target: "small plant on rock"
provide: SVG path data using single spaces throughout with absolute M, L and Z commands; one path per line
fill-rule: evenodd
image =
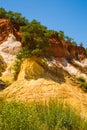
M 87 92 L 87 83 L 85 79 L 83 78 L 85 77 L 78 77 L 78 81 L 80 81 L 81 85 L 80 83 L 80 87 L 84 90 L 83 91 Z
M 18 60 L 18 58 L 15 62 L 13 69 L 14 69 L 14 79 L 16 80 L 19 72 L 20 70 L 21 60 Z
M 83 82 L 87 81 L 81 76 L 77 78 L 79 80 L 77 81 Z

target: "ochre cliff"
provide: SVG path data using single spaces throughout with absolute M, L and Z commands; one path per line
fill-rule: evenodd
M 79 60 L 83 60 L 87 55 L 85 53 L 85 49 L 83 47 L 79 46 L 75 46 L 73 45 L 69 42 L 67 42 L 63 39 L 61 40 L 57 38 L 59 37 L 54 36 L 49 39 L 51 44 L 51 49 L 53 52 L 54 57 L 59 58 L 65 58 L 69 61 L 71 61 L 73 59 Z M 0 19 L 0 45 L 3 41 L 7 40 L 9 34 L 12 33 L 16 38 L 16 39 L 20 41 L 22 36 L 20 32 L 19 31 L 20 25 L 18 24 L 13 23 L 10 21 L 6 19 Z
M 8 87 L 4 88 L 0 92 L 0 97 L 5 97 L 7 101 L 16 100 L 30 101 L 37 100 L 41 100 L 43 101 L 51 99 L 49 98 L 63 99 L 64 102 L 67 102 L 71 104 L 74 108 L 80 112 L 82 116 L 87 118 L 87 93 L 84 93 L 79 86 L 80 85 L 77 81 L 77 77 L 81 76 L 85 78 L 86 82 L 87 80 L 87 68 L 86 70 L 87 64 L 87 56 L 84 48 L 80 46 L 75 46 L 73 45 L 69 42 L 67 42 L 63 39 L 59 40 L 57 36 L 52 36 L 49 40 L 51 44 L 51 49 L 53 53 L 53 57 L 54 56 L 52 60 L 50 60 L 46 58 L 35 57 L 27 58 L 23 59 L 20 63 L 16 61 L 16 72 L 16 79 L 14 79 L 14 67 L 16 56 L 22 48 L 20 40 L 22 35 L 19 31 L 19 25 L 12 22 L 6 19 L 0 19 L 0 53 L 1 57 L 0 59 L 0 63 L 4 65 L 5 66 L 0 66 L 0 67 L 4 67 L 0 70 L 2 74 L 0 80 L 4 81 L 5 83 L 9 83 Z M 85 73 L 82 71 L 85 66 Z
M 9 34 L 11 33 L 15 35 L 17 40 L 20 40 L 21 38 L 21 36 L 19 32 L 18 31 L 19 25 L 16 25 L 9 20 L 7 19 L 0 19 L 0 44 L 4 41 L 6 41 L 8 37 Z
M 29 102 L 34 101 L 45 101 L 45 102 L 51 99 L 54 99 L 63 100 L 63 101 L 68 103 L 78 111 L 82 116 L 87 118 L 87 94 L 82 92 L 83 91 L 79 88 L 78 83 L 75 82 L 75 78 L 73 77 L 72 77 L 61 68 L 60 67 L 56 68 L 57 67 L 51 68 L 51 70 L 48 70 L 48 68 L 45 68 L 40 64 L 39 63 L 41 59 L 39 58 L 34 57 L 32 58 L 24 59 L 21 65 L 17 80 L 10 85 L 2 91 L 0 91 L 0 97 L 5 97 L 7 101 L 15 101 L 13 100 L 20 101 L 25 101 Z M 53 70 L 53 72 L 52 73 L 52 68 Z M 61 77 L 61 82 L 60 80 Z M 57 76 L 56 74 L 57 72 Z
M 71 43 L 64 40 L 65 39 L 59 40 L 58 38 L 54 38 L 54 37 L 50 39 L 51 47 L 51 48 L 53 52 L 54 57 L 63 58 L 67 59 L 69 62 L 73 59 L 80 60 L 82 60 L 87 57 L 86 53 L 85 52 L 85 48 L 84 48 L 81 46 L 75 46 L 71 44 Z

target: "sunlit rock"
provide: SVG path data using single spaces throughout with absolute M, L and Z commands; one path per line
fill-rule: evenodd
M 16 38 L 13 34 L 9 34 L 7 41 L 3 42 L 0 46 L 0 53 L 6 63 L 8 64 L 12 62 L 21 49 L 21 42 L 17 41 L 16 42 Z

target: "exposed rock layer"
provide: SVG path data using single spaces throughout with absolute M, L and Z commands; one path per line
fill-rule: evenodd
M 50 40 L 51 44 L 51 46 L 54 56 L 54 57 L 58 58 L 56 57 L 60 58 L 64 58 L 68 60 L 69 61 L 73 60 L 71 59 L 82 60 L 87 57 L 86 52 L 85 54 L 85 49 L 83 47 L 79 46 L 75 46 L 70 43 L 71 42 L 66 42 L 66 41 L 62 39 L 63 40 L 59 40 L 58 38 L 53 39 L 55 38 L 51 38 Z
M 21 36 L 17 29 L 17 27 L 20 25 L 15 26 L 15 24 L 14 24 L 10 21 L 6 19 L 0 19 L 0 44 L 4 41 L 6 41 L 8 37 L 9 34 L 11 33 L 15 35 L 17 40 L 20 40 L 21 38 Z
M 0 54 L 3 58 L 5 63 L 6 62 L 8 64 L 14 60 L 14 59 L 21 49 L 21 43 L 20 42 L 16 40 L 16 38 L 13 34 L 9 34 L 9 35 L 6 41 L 2 42 L 4 43 L 0 45 Z
M 85 49 L 81 46 L 75 46 L 70 43 L 71 42 L 66 42 L 66 41 L 62 39 L 63 40 L 58 39 L 58 37 L 54 36 L 49 39 L 51 44 L 51 49 L 53 52 L 54 57 L 63 58 L 65 58 L 69 61 L 73 60 L 71 59 L 81 60 L 85 58 L 86 56 L 87 58 L 87 55 L 85 53 Z M 6 19 L 0 19 L 0 44 L 2 44 L 4 40 L 5 41 L 6 41 L 10 33 L 12 33 L 15 37 L 16 35 L 16 39 L 18 40 L 21 40 L 21 36 L 22 37 L 20 32 L 19 31 L 20 25 L 13 23 L 10 21 Z
M 87 98 L 87 94 L 83 92 L 80 88 L 78 83 L 76 83 L 76 79 L 75 76 L 83 76 L 87 81 L 87 68 L 86 70 L 86 74 L 82 73 L 83 67 L 87 67 L 87 55 L 85 54 L 85 50 L 83 47 L 79 46 L 75 46 L 70 43 L 63 40 L 58 39 L 58 37 L 54 37 L 54 36 L 49 39 L 51 44 L 51 49 L 53 52 L 54 57 L 52 61 L 45 59 L 46 60 L 46 68 L 43 61 L 42 63 L 41 61 L 42 59 L 34 57 L 30 59 L 24 59 L 21 64 L 19 70 L 16 81 L 13 81 L 14 76 L 13 73 L 13 62 L 17 54 L 21 49 L 21 43 L 15 39 L 20 40 L 21 36 L 19 32 L 19 25 L 16 25 L 8 20 L 4 19 L 0 19 L 0 54 L 1 54 L 3 58 L 1 59 L 0 63 L 6 62 L 7 66 L 7 68 L 4 74 L 0 78 L 2 79 L 1 82 L 1 86 L 5 90 L 1 91 L 0 90 L 0 95 L 1 97 L 5 96 L 8 101 L 11 100 L 21 100 L 25 101 L 38 100 L 47 100 L 51 98 L 62 99 L 64 100 L 64 103 L 66 101 L 71 104 L 74 108 L 80 112 L 81 112 L 82 116 L 86 117 L 87 113 L 87 101 L 86 103 Z M 3 86 L 2 80 L 6 82 L 11 83 L 6 89 L 5 86 Z

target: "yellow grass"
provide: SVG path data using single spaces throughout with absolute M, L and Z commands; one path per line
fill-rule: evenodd
M 36 100 L 37 101 L 42 101 L 49 100 L 50 98 L 54 99 L 54 98 L 62 100 L 72 105 L 75 109 L 79 111 L 82 116 L 87 118 L 87 93 L 84 93 L 78 86 L 78 84 L 75 84 L 73 80 L 68 77 L 65 77 L 65 81 L 61 83 L 58 82 L 53 80 L 50 75 L 45 71 L 44 70 L 40 65 L 35 62 L 31 61 L 27 61 L 22 64 L 21 68 L 17 81 L 16 81 L 9 86 L 7 88 L 0 92 L 0 97 L 5 97 L 7 101 L 15 100 L 26 101 L 28 102 Z M 26 76 L 27 74 L 28 78 L 27 80 Z M 26 73 L 26 68 L 28 68 Z M 40 75 L 43 75 L 41 78 Z M 31 77 L 31 76 L 33 76 L 32 80 Z M 30 70 L 29 68 L 30 66 L 31 68 Z M 34 74 L 35 72 L 35 76 Z M 73 81 L 73 85 L 72 83 Z M 28 64 L 25 64 L 26 63 Z M 37 77 L 39 78 L 36 78 Z

